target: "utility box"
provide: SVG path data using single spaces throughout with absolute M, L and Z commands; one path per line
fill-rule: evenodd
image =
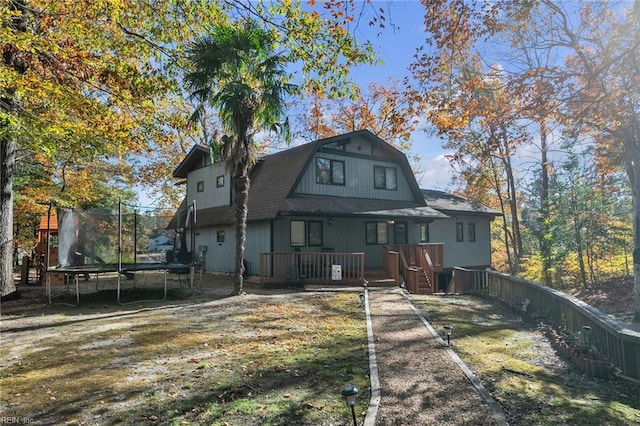
M 331 274 L 332 280 L 342 280 L 342 272 L 341 265 L 332 265 L 332 272 Z

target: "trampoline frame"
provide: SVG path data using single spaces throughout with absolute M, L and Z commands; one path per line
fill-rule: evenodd
M 50 267 L 49 262 L 51 247 L 50 223 L 53 204 L 49 205 L 47 221 L 47 254 L 45 260 L 46 280 L 46 293 L 50 304 L 52 304 L 51 277 L 52 273 L 72 274 L 75 282 L 76 292 L 76 306 L 80 305 L 79 275 L 92 273 L 96 274 L 96 288 L 97 290 L 98 276 L 102 273 L 117 273 L 117 302 L 121 305 L 144 302 L 165 301 L 167 296 L 167 273 L 174 272 L 182 276 L 179 271 L 189 268 L 189 289 L 192 290 L 197 263 L 193 257 L 195 242 L 196 209 L 194 200 L 192 204 L 188 205 L 189 212 L 193 214 L 191 220 L 191 262 L 187 263 L 173 262 L 135 263 L 122 263 L 122 245 L 123 247 L 122 230 L 122 200 L 118 204 L 118 245 L 117 250 L 118 264 L 89 264 L 74 266 L 60 266 Z M 162 299 L 144 299 L 125 302 L 121 302 L 121 276 L 142 271 L 164 271 L 163 295 Z M 136 259 L 137 233 L 137 226 L 134 225 L 134 260 Z M 134 224 L 136 223 L 136 213 L 134 209 Z M 60 233 L 58 233 L 58 246 L 60 243 Z M 187 222 L 190 215 L 187 214 Z M 202 270 L 200 277 L 202 281 Z M 180 281 L 181 289 L 183 283 Z

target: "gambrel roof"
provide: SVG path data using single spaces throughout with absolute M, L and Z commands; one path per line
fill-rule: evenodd
M 250 184 L 247 221 L 267 220 L 290 215 L 324 215 L 385 217 L 412 217 L 426 220 L 445 217 L 447 216 L 427 206 L 405 155 L 366 129 L 318 140 L 268 155 L 260 159 L 250 172 Z M 355 138 L 363 139 L 370 143 L 370 150 L 367 154 L 377 159 L 396 163 L 406 178 L 415 201 L 405 201 L 293 194 L 307 167 L 313 166 L 316 153 L 328 150 L 335 152 L 335 148 L 351 142 Z M 230 224 L 234 222 L 233 205 L 198 210 L 197 227 Z M 204 155 L 208 155 L 208 148 L 200 145 L 191 151 L 174 172 L 174 177 L 186 178 L 190 170 L 198 164 Z

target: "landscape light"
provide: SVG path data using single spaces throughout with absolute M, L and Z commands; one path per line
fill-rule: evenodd
M 584 325 L 586 326 L 582 326 L 582 332 L 583 340 L 586 346 L 590 346 L 591 340 L 591 328 L 592 327 Z
M 356 397 L 358 393 L 358 389 L 355 386 L 349 385 L 342 390 L 342 394 L 345 398 L 347 406 L 351 408 L 354 426 L 357 426 L 355 411 L 354 407 L 356 403 Z
M 447 346 L 450 346 L 450 337 L 452 333 L 453 326 L 452 326 L 448 324 L 444 326 L 446 337 L 447 335 Z

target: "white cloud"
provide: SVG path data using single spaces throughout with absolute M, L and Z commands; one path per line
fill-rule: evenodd
M 453 170 L 444 154 L 440 154 L 436 156 L 425 157 L 421 160 L 416 171 L 416 178 L 420 187 L 425 189 L 450 190 L 452 186 Z

